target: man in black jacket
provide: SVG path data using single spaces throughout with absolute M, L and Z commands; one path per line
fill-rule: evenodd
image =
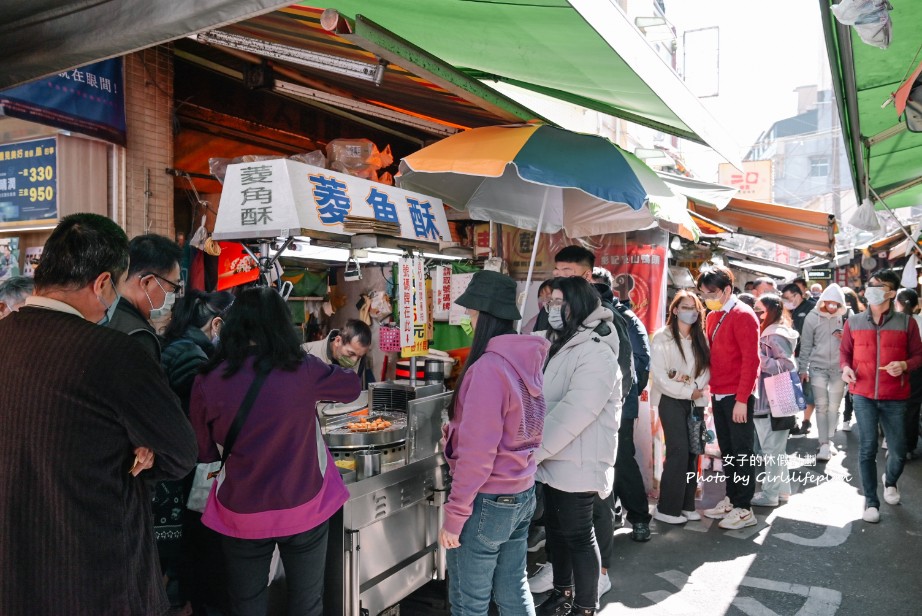
M 130 336 L 138 342 L 159 362 L 161 353 L 161 346 L 158 336 L 168 324 L 176 298 L 183 295 L 184 285 L 180 277 L 180 262 L 182 255 L 180 247 L 170 239 L 156 234 L 149 234 L 134 237 L 129 244 L 130 262 L 126 280 L 118 286 L 120 298 L 103 319 L 103 323 Z
M 135 341 L 121 333 L 95 325 L 116 299 L 115 284 L 128 267 L 128 238 L 112 220 L 93 214 L 76 214 L 62 219 L 43 247 L 42 262 L 35 272 L 35 293 L 20 310 L 0 322 L 0 345 L 23 355 L 29 361 L 9 362 L 0 374 L 0 538 L 0 615 L 15 616 L 42 614 L 98 615 L 103 614 L 162 614 L 168 607 L 154 547 L 148 482 L 185 477 L 198 458 L 195 436 L 176 399 L 163 378 L 150 378 L 160 369 Z

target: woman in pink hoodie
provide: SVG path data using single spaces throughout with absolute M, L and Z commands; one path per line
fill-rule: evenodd
M 521 318 L 515 303 L 516 286 L 510 277 L 491 271 L 479 271 L 472 278 L 470 286 L 455 302 L 468 309 L 475 332 L 471 351 L 457 384 L 443 448 L 451 471 L 452 483 L 439 540 L 447 552 L 449 595 L 453 616 L 486 616 L 492 595 L 502 614 L 534 616 L 534 607 L 526 576 L 527 531 L 535 508 L 534 479 L 536 468 L 534 453 L 541 443 L 545 412 L 542 370 L 549 343 L 541 337 L 514 334 L 513 322 Z

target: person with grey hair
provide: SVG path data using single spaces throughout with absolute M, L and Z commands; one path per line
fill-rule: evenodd
M 24 303 L 27 297 L 33 294 L 34 288 L 34 282 L 32 278 L 24 276 L 14 276 L 0 283 L 0 319 L 5 317 L 18 310 L 20 306 Z
M 610 271 L 602 267 L 594 267 L 591 274 L 592 278 L 591 282 L 595 284 L 598 283 L 604 284 L 610 288 L 614 287 L 614 280 Z

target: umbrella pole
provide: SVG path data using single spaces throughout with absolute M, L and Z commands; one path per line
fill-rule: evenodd
M 545 189 L 542 205 L 540 212 L 534 240 L 524 292 L 523 291 L 521 304 L 519 308 L 520 315 L 524 316 L 524 309 L 530 289 L 539 241 L 548 197 L 549 191 Z M 520 319 L 517 326 L 517 333 L 521 333 L 522 324 L 524 319 Z

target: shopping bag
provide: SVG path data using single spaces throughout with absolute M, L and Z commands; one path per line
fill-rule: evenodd
M 802 386 L 799 376 L 796 372 L 790 371 L 764 377 L 764 388 L 768 399 L 771 415 L 777 417 L 785 417 L 794 415 L 798 412 L 806 409 L 806 404 Z
M 716 428 L 712 411 L 709 407 L 705 412 L 705 433 L 706 443 L 704 449 L 704 455 L 720 458 L 722 456 L 716 436 Z
M 203 513 L 205 508 L 206 502 L 215 478 L 209 478 L 210 473 L 221 469 L 221 460 L 209 463 L 200 463 L 196 465 L 192 486 L 186 505 L 188 509 L 196 512 Z

